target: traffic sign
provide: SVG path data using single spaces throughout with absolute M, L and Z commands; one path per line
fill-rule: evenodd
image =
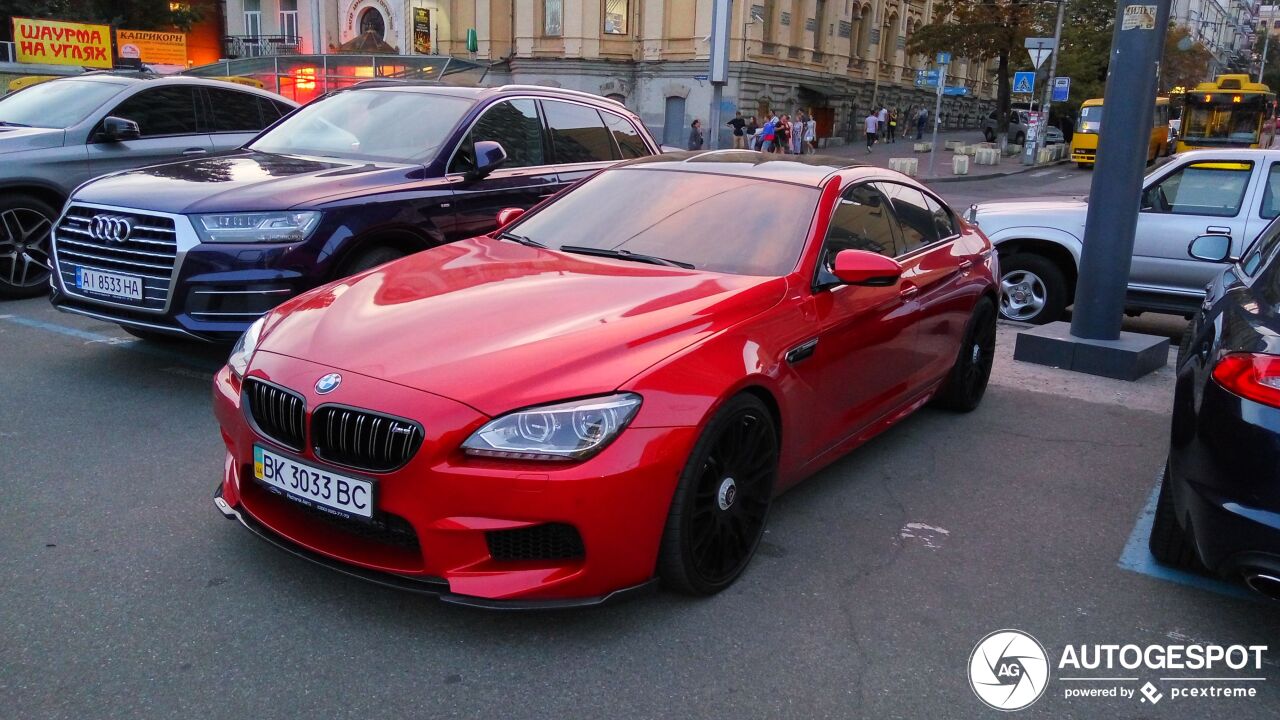
M 948 96 L 966 96 L 969 90 L 967 87 L 961 86 L 946 86 L 943 91 L 943 95 Z
M 1056 41 L 1052 38 L 1025 38 L 1024 45 L 1028 51 L 1033 65 L 1037 70 L 1043 64 L 1044 60 L 1048 58 L 1056 47 Z
M 1069 77 L 1055 77 L 1053 87 L 1051 99 L 1052 102 L 1066 102 L 1068 99 L 1071 80 Z
M 1012 92 L 1015 94 L 1034 94 L 1035 77 L 1035 73 L 1030 71 L 1014 72 L 1013 87 Z
M 940 65 L 948 65 L 951 61 L 951 57 L 952 57 L 950 52 L 938 52 L 936 56 L 936 63 Z

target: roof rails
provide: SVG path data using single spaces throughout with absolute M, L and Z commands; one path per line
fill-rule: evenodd
M 549 86 L 522 84 L 509 84 L 492 88 L 499 91 L 535 91 L 560 93 L 602 101 L 625 107 L 621 102 L 611 98 L 588 92 Z

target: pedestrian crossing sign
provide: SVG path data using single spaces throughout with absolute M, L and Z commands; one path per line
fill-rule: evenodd
M 1024 72 L 1014 72 L 1013 88 L 1012 92 L 1016 94 L 1034 94 L 1035 72 L 1026 71 Z

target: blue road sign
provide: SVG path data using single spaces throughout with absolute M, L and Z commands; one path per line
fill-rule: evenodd
M 1066 102 L 1068 99 L 1071 80 L 1069 77 L 1055 77 L 1052 92 L 1051 100 L 1054 102 Z
M 948 65 L 951 61 L 951 52 L 938 52 L 936 56 L 936 60 L 937 64 L 942 65 Z
M 943 95 L 948 96 L 966 96 L 969 90 L 967 87 L 959 86 L 946 86 L 943 91 Z
M 1031 71 L 1014 72 L 1013 86 L 1012 91 L 1015 94 L 1034 94 L 1035 78 L 1035 73 Z
M 936 88 L 939 84 L 940 74 L 939 70 L 916 70 L 915 86 L 919 87 L 932 87 Z

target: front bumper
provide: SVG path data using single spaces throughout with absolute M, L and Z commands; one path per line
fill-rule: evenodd
M 582 463 L 562 464 L 485 460 L 468 457 L 457 450 L 463 440 L 489 418 L 458 402 L 347 372 L 339 389 L 323 397 L 314 394 L 313 384 L 333 369 L 260 351 L 254 358 L 252 373 L 305 396 L 308 421 L 316 407 L 327 402 L 358 407 L 416 420 L 426 431 L 421 448 L 403 468 L 383 474 L 354 471 L 318 460 L 313 450 L 291 451 L 274 444 L 254 431 L 241 408 L 241 384 L 224 368 L 214 379 L 214 406 L 227 450 L 218 502 L 224 514 L 235 513 L 245 527 L 298 555 L 382 584 L 436 594 L 450 602 L 482 606 L 577 606 L 598 604 L 644 588 L 653 581 L 662 532 L 678 476 L 696 438 L 696 428 L 628 428 L 600 454 Z M 375 512 L 393 523 L 411 527 L 412 542 L 320 516 L 269 490 L 252 477 L 254 444 L 348 475 L 376 482 Z M 581 556 L 494 559 L 490 534 L 549 525 L 571 525 L 581 538 Z
M 1261 570 L 1280 576 L 1280 410 L 1240 398 L 1208 379 L 1198 411 L 1185 405 L 1185 390 L 1181 389 L 1175 407 L 1169 474 L 1177 515 L 1184 528 L 1191 531 L 1199 556 L 1207 568 L 1226 576 Z M 1194 412 L 1193 425 L 1186 425 L 1188 414 Z

